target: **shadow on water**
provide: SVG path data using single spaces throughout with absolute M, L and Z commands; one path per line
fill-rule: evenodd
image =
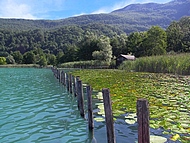
M 94 135 L 94 130 L 90 131 L 88 133 L 88 138 L 85 143 L 98 143 Z

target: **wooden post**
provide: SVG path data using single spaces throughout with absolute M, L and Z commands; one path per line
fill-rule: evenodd
M 106 123 L 107 133 L 107 137 L 108 143 L 115 143 L 116 141 L 114 131 L 114 125 L 113 120 L 112 109 L 110 95 L 109 89 L 102 89 L 103 97 L 104 106 L 105 116 Z
M 66 86 L 66 74 L 67 73 L 63 72 L 63 85 Z
M 81 117 L 85 118 L 84 117 L 84 103 L 83 90 L 82 82 L 83 81 L 79 80 L 77 82 L 77 88 L 78 86 L 77 92 L 77 96 L 78 106 L 80 113 Z
M 61 73 L 61 82 L 63 85 L 63 80 L 64 72 L 63 70 Z
M 94 136 L 94 130 L 92 130 L 88 132 L 88 138 L 89 138 L 88 142 L 91 143 L 97 143 L 96 138 Z
M 76 97 L 78 93 L 77 94 L 78 84 L 77 86 L 78 80 L 81 78 L 78 76 L 76 76 L 75 81 L 75 86 L 74 93 L 75 97 Z
M 92 100 L 92 90 L 90 86 L 88 85 L 86 88 L 87 96 L 88 110 L 88 126 L 90 131 L 92 131 L 94 127 L 93 115 Z
M 137 114 L 138 130 L 138 143 L 150 143 L 150 139 L 149 126 L 149 112 L 148 101 L 145 99 L 138 99 L 137 102 Z
M 76 98 L 75 94 L 76 96 L 76 80 L 74 76 L 72 76 L 73 88 L 73 93 Z
M 59 80 L 60 84 L 61 82 L 61 70 L 58 70 Z
M 69 74 L 69 88 L 71 95 L 72 93 L 72 76 L 73 75 Z
M 57 73 L 56 71 L 56 77 L 58 80 L 58 74 L 59 70 L 57 69 L 56 68 Z
M 66 73 L 66 86 L 68 93 L 69 91 L 69 80 L 68 73 Z

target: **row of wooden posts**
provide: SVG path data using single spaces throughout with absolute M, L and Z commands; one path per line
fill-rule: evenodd
M 84 103 L 83 88 L 82 81 L 81 81 L 79 76 L 74 77 L 63 70 L 55 68 L 52 68 L 53 73 L 54 75 L 59 81 L 61 83 L 66 87 L 69 93 L 74 94 L 77 99 L 78 108 L 80 112 L 81 117 L 85 118 L 84 107 Z M 138 99 L 137 102 L 137 112 L 138 132 L 138 143 L 150 143 L 149 123 L 149 112 L 148 101 L 145 99 Z M 107 142 L 110 143 L 116 143 L 115 135 L 114 130 L 114 124 L 113 119 L 111 102 L 109 89 L 105 88 L 103 90 L 102 88 L 103 100 L 104 104 L 105 116 L 107 135 Z M 93 117 L 92 98 L 92 89 L 88 84 L 86 87 L 88 114 L 88 125 L 89 131 L 93 131 L 94 125 Z

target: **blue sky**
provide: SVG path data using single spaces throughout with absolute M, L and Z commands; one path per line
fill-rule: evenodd
M 108 13 L 114 10 L 122 8 L 130 4 L 139 3 L 146 3 L 151 2 L 162 3 L 166 3 L 171 1 L 173 0 L 0 0 L 0 18 L 13 18 L 34 19 L 49 19 L 51 20 L 60 19 L 87 14 L 91 14 Z

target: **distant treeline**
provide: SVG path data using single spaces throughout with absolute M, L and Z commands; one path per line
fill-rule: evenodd
M 165 54 L 169 52 L 174 52 L 179 53 L 190 52 L 190 17 L 183 17 L 180 21 L 176 22 L 172 22 L 169 27 L 165 30 L 158 26 L 152 26 L 149 30 L 142 32 L 134 32 L 127 35 L 123 32 L 117 29 L 107 25 L 92 25 L 85 28 L 76 25 L 64 26 L 60 28 L 49 31 L 41 29 L 32 30 L 26 31 L 20 31 L 14 32 L 7 30 L 0 29 L 0 64 L 11 64 L 15 63 L 22 64 L 39 64 L 44 66 L 48 64 L 55 65 L 67 62 L 78 61 L 84 61 L 95 60 L 104 61 L 108 65 L 110 64 L 112 59 L 120 54 L 132 54 L 137 57 L 157 55 L 161 55 Z

